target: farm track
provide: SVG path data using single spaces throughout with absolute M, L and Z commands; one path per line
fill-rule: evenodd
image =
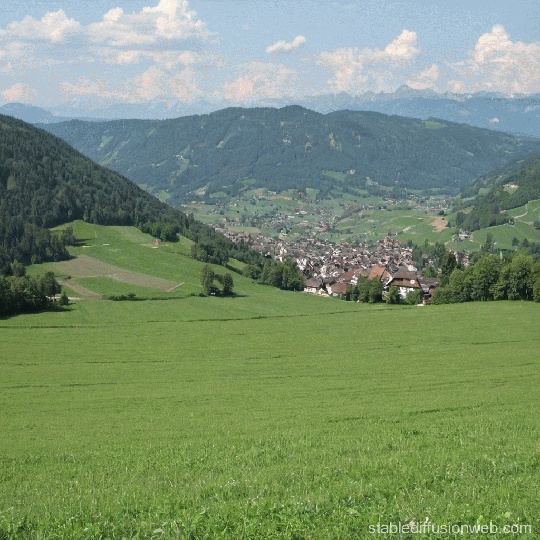
M 101 295 L 90 290 L 75 282 L 71 280 L 59 280 L 59 284 L 69 288 L 79 295 L 81 299 L 88 300 L 98 300 L 103 299 Z

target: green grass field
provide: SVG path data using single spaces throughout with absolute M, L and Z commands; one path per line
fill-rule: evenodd
M 201 298 L 189 296 L 139 302 L 83 301 L 72 304 L 67 311 L 27 315 L 0 320 L 0 539 L 217 538 L 347 539 L 398 536 L 369 534 L 369 527 L 390 522 L 483 525 L 531 525 L 532 532 L 509 537 L 533 539 L 540 535 L 540 456 L 538 303 L 508 302 L 421 307 L 366 306 L 272 289 L 235 275 L 237 298 Z M 117 265 L 195 286 L 199 264 L 166 248 L 148 249 L 135 229 L 84 227 L 96 246 L 92 255 Z M 499 535 L 463 535 L 458 538 L 503 538 Z M 401 538 L 432 538 L 428 535 L 405 535 Z

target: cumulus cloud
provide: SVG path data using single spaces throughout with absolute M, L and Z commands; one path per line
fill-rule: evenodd
M 105 43 L 111 46 L 116 47 L 152 45 L 161 42 L 184 40 L 191 38 L 207 39 L 211 35 L 205 23 L 196 17 L 196 13 L 190 10 L 187 0 L 161 0 L 156 7 L 145 7 L 139 13 L 126 14 L 121 7 L 112 9 L 103 16 L 103 20 L 89 25 L 87 31 L 91 41 L 98 43 Z
M 222 97 L 228 101 L 244 103 L 257 98 L 278 98 L 293 95 L 295 90 L 294 85 L 297 78 L 297 73 L 289 68 L 282 64 L 255 62 L 250 62 L 243 65 L 241 70 L 242 74 L 234 80 L 224 83 L 223 88 Z
M 404 76 L 406 67 L 413 63 L 420 54 L 421 50 L 418 45 L 416 32 L 410 31 L 406 29 L 383 49 L 338 48 L 333 51 L 321 53 L 318 58 L 318 64 L 333 71 L 334 78 L 327 82 L 330 89 L 337 92 L 344 91 L 356 93 L 368 90 L 380 91 L 391 90 L 393 85 L 398 84 L 399 78 Z
M 11 102 L 17 102 L 30 103 L 36 98 L 37 92 L 35 88 L 28 84 L 22 83 L 17 83 L 9 88 L 1 92 L 1 96 L 4 101 Z
M 213 66 L 221 66 L 220 58 L 211 55 L 212 33 L 189 7 L 188 0 L 155 0 L 155 4 L 130 14 L 119 7 L 110 10 L 94 23 L 84 25 L 68 16 L 63 10 L 47 13 L 39 20 L 29 16 L 0 30 L 0 73 L 7 74 L 14 79 L 17 74 L 27 72 L 33 77 L 48 70 L 50 76 L 43 78 L 39 85 L 48 87 L 48 96 L 53 90 L 61 99 L 88 96 L 100 97 L 106 100 L 137 100 L 150 97 L 190 100 L 195 95 L 199 95 L 196 70 L 213 62 Z M 198 50 L 196 42 L 209 44 L 210 51 Z M 55 65 L 54 76 L 50 68 Z M 13 89 L 13 96 L 19 87 Z M 152 75 L 157 82 L 152 83 Z
M 270 54 L 272 53 L 289 52 L 294 51 L 298 49 L 307 42 L 306 36 L 301 35 L 297 35 L 291 42 L 287 42 L 283 40 L 281 40 L 271 45 L 266 48 L 266 53 Z
M 431 67 L 420 72 L 417 77 L 411 80 L 408 80 L 406 84 L 411 88 L 418 90 L 435 89 L 440 78 L 440 67 L 436 64 L 432 64 Z
M 16 40 L 29 41 L 44 40 L 53 43 L 59 43 L 63 41 L 65 37 L 77 33 L 81 31 L 81 26 L 79 22 L 69 18 L 63 10 L 46 13 L 39 21 L 29 16 L 25 17 L 22 21 L 10 23 L 6 30 L 0 30 L 0 40 Z
M 473 50 L 469 52 L 466 60 L 453 65 L 453 69 L 457 72 L 458 77 L 451 81 L 451 90 L 458 92 L 466 91 L 471 92 L 487 90 L 505 93 L 531 93 L 538 92 L 540 88 L 540 41 L 526 43 L 519 41 L 512 41 L 503 25 L 495 25 L 491 31 L 480 36 Z
M 134 98 L 139 101 L 146 101 L 158 99 L 167 100 L 172 98 L 184 102 L 191 102 L 201 96 L 201 92 L 197 85 L 196 74 L 191 67 L 187 67 L 179 72 L 172 73 L 166 70 L 162 70 L 155 66 L 152 66 L 132 81 Z

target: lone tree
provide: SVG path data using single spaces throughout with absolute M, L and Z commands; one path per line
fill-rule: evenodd
M 207 295 L 211 294 L 213 288 L 213 283 L 215 274 L 211 266 L 207 264 L 201 269 L 200 274 L 200 280 L 203 288 L 203 292 Z
M 222 286 L 222 293 L 225 297 L 226 296 L 233 294 L 233 291 L 234 283 L 232 275 L 230 273 L 226 273 L 223 277 Z

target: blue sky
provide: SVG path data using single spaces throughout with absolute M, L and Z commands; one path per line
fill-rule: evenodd
M 536 0 L 406 0 L 294 0 L 95 0 L 86 3 L 75 0 L 11 0 L 0 14 L 0 101 L 19 101 L 44 106 L 86 102 L 98 107 L 113 103 L 191 103 L 202 100 L 229 105 L 252 105 L 262 100 L 301 97 L 341 91 L 355 95 L 367 92 L 392 92 L 404 83 L 414 88 L 458 92 L 494 91 L 509 94 L 540 92 L 540 2 Z

